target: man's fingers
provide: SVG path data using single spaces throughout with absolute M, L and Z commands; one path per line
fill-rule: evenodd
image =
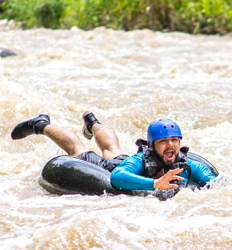
M 175 176 L 175 175 L 180 173 L 184 170 L 182 169 L 177 169 L 179 168 L 173 170 L 169 170 L 167 173 L 168 176 Z
M 173 170 L 170 170 L 172 173 L 177 174 L 181 173 L 184 169 L 182 168 L 177 168 Z
M 184 178 L 180 176 L 175 175 L 175 176 L 172 177 L 174 181 L 174 179 L 177 180 L 175 179 L 181 180 L 185 179 Z
M 163 177 L 159 177 L 161 178 L 155 180 L 154 183 L 153 187 L 156 188 L 164 189 L 171 188 L 178 188 L 178 185 L 176 184 L 170 184 L 170 181 L 175 180 L 184 180 L 184 178 L 180 176 L 176 175 L 183 171 L 183 169 L 177 169 L 169 170 Z
M 176 184 L 169 184 L 169 188 L 178 188 L 178 185 Z
M 183 180 L 184 178 L 180 176 L 176 175 L 182 172 L 184 170 L 182 169 L 175 169 L 173 170 L 169 170 L 166 175 L 168 176 L 166 177 L 170 180 L 168 181 L 174 180 L 178 180 L 176 179 L 180 180 Z

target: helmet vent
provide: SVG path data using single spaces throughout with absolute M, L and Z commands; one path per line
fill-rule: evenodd
M 182 134 L 180 128 L 176 122 L 170 119 L 160 119 L 152 122 L 149 126 L 147 132 L 147 139 L 148 143 L 160 138 L 173 137 L 180 137 L 178 138 L 182 139 Z

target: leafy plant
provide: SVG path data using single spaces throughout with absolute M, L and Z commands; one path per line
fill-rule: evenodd
M 42 5 L 37 6 L 35 9 L 35 15 L 37 19 L 38 26 L 42 26 L 46 28 L 54 28 L 52 29 L 60 28 L 60 20 L 64 12 L 64 3 L 60 0 L 45 0 L 45 1 L 40 4 Z
M 91 29 L 101 26 L 108 28 L 129 30 L 146 28 L 154 30 L 158 30 L 181 31 L 195 34 L 200 33 L 210 34 L 231 32 L 232 28 L 232 0 L 116 0 L 36 0 L 6 0 L 1 4 L 2 12 L 0 18 L 13 19 L 22 23 L 24 27 L 30 28 L 34 27 L 57 28 L 69 28 L 76 26 L 82 29 Z

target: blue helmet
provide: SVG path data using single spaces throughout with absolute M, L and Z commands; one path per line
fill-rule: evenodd
M 149 125 L 147 133 L 147 141 L 149 146 L 149 142 L 152 142 L 157 139 L 163 138 L 176 136 L 182 139 L 182 134 L 180 128 L 176 122 L 170 119 L 161 119 L 153 121 L 150 125 Z

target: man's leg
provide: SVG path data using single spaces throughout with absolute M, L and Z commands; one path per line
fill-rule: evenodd
M 48 124 L 44 129 L 44 135 L 45 135 L 58 145 L 61 148 L 69 155 L 72 156 L 77 156 L 82 153 L 87 151 L 87 150 L 84 145 L 81 141 L 79 137 L 74 133 L 70 131 L 68 131 L 60 127 L 54 125 Z
M 111 130 L 101 125 L 92 112 L 88 111 L 86 111 L 83 115 L 83 117 L 85 124 L 82 131 L 83 131 L 83 135 L 88 139 L 90 139 L 94 136 L 95 136 L 95 140 L 102 152 L 102 157 L 106 158 L 107 159 L 112 159 L 119 155 L 124 154 L 125 154 L 121 149 L 119 143 L 118 138 L 115 133 Z
M 12 139 L 15 140 L 21 139 L 33 134 L 43 134 L 50 138 L 52 140 L 60 147 L 69 155 L 76 156 L 86 151 L 87 151 L 85 147 L 78 136 L 74 133 L 66 130 L 62 128 L 50 124 L 50 118 L 48 114 L 41 114 L 37 116 L 22 122 L 17 125 L 13 130 L 11 134 Z
M 120 147 L 118 138 L 115 133 L 111 130 L 107 128 L 100 124 L 94 124 L 92 128 L 93 133 L 97 144 L 101 150 L 102 152 L 102 156 L 107 159 L 112 159 L 119 155 L 124 154 L 125 154 Z

